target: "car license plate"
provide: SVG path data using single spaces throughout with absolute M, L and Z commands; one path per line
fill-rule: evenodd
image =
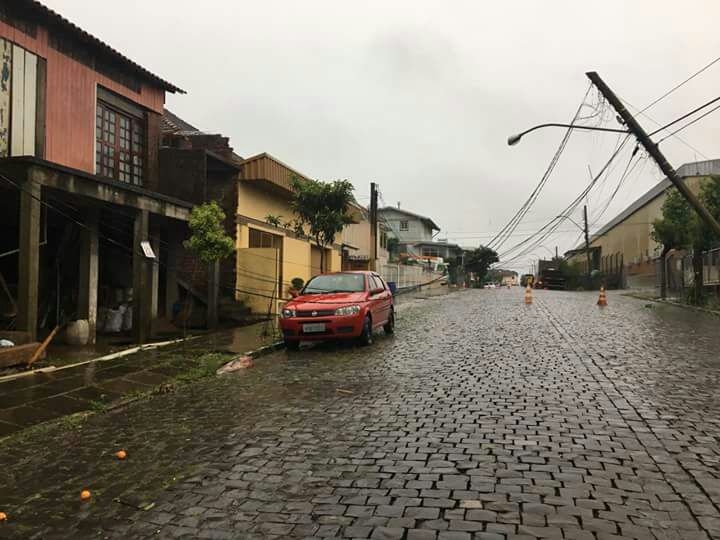
M 307 324 L 303 324 L 303 333 L 315 333 L 324 332 L 326 329 L 326 325 L 323 323 L 311 323 Z

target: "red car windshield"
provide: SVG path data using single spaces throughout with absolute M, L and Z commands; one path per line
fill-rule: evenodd
M 334 274 L 319 275 L 311 279 L 303 290 L 301 294 L 324 294 L 344 292 L 363 292 L 365 289 L 365 276 L 362 274 L 338 273 Z

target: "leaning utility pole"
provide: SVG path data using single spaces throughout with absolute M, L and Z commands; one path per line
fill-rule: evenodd
M 369 270 L 377 270 L 376 266 L 377 264 L 377 246 L 378 238 L 377 240 L 378 220 L 378 192 L 376 183 L 372 182 L 370 186 L 370 247 L 371 245 L 370 253 Z
M 592 270 L 591 265 L 591 253 L 590 248 L 589 229 L 588 220 L 587 205 L 584 205 L 583 211 L 584 215 L 584 231 L 585 245 L 587 268 L 586 275 L 588 288 L 591 284 L 591 274 Z
M 662 153 L 659 148 L 617 97 L 596 72 L 586 72 L 587 76 L 616 111 L 628 129 L 629 133 L 633 134 L 657 164 L 666 177 L 674 184 L 681 194 L 715 235 L 720 239 L 720 225 L 684 183 Z

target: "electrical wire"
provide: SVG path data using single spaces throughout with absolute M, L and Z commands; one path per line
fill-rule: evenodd
M 615 188 L 611 194 L 602 205 L 602 209 L 595 215 L 592 220 L 595 224 L 600 219 L 614 199 L 620 189 L 628 176 L 641 160 L 637 159 L 631 169 L 631 165 L 637 154 L 640 148 L 636 145 L 628 160 L 626 165 Z
M 132 257 L 134 254 L 132 248 L 122 244 L 111 238 L 106 236 L 77 219 L 45 201 L 41 198 L 34 195 L 23 187 L 22 185 L 2 174 L 0 174 L 0 179 L 15 186 L 18 190 L 23 192 L 47 208 L 52 210 L 66 219 L 85 229 L 94 233 L 97 233 L 99 238 L 120 248 L 128 252 Z M 137 254 L 141 254 L 141 250 L 137 250 Z
M 671 133 L 660 140 L 655 144 L 659 144 L 664 141 L 668 138 L 689 127 L 719 109 L 720 109 L 720 104 L 712 109 L 706 112 L 702 115 L 698 117 L 687 123 Z M 715 101 L 720 100 L 720 97 L 715 100 Z
M 551 220 L 537 231 L 534 235 L 518 243 L 499 255 L 499 258 L 503 264 L 507 264 L 525 255 L 536 248 L 546 240 L 550 235 L 554 233 L 561 223 L 568 219 L 569 214 L 573 212 L 586 195 L 590 192 L 597 182 L 614 161 L 630 138 L 630 135 L 626 135 L 619 147 L 613 153 L 597 175 L 593 178 L 589 184 L 565 209 L 561 214 Z M 506 257 L 522 247 L 522 252 L 516 254 L 509 260 L 502 260 Z
M 658 129 L 650 133 L 649 132 L 649 136 L 653 136 L 661 131 L 665 131 L 670 127 L 689 117 L 715 103 L 720 101 L 720 96 L 714 98 L 702 105 L 696 108 L 674 120 L 669 123 L 662 126 Z M 697 119 L 690 123 L 693 123 L 698 120 L 706 116 L 711 112 L 717 109 L 717 106 L 716 108 L 703 115 Z
M 713 60 L 681 82 L 676 85 L 641 110 L 640 109 L 639 113 L 643 113 L 667 97 L 686 84 L 705 71 L 711 67 L 719 61 L 720 61 L 720 57 L 718 57 Z
M 569 127 L 566 131 L 553 157 L 537 185 L 528 198 L 516 213 L 497 235 L 488 242 L 488 246 L 496 251 L 500 248 L 507 239 L 507 234 L 513 232 L 539 196 L 550 177 L 558 162 L 567 144 L 572 133 L 572 127 Z M 576 111 L 570 124 L 574 124 L 577 120 L 591 90 L 592 85 L 590 85 L 584 95 Z
M 641 114 L 651 122 L 657 126 L 661 126 L 661 123 L 651 116 L 645 112 L 640 112 L 639 108 L 623 98 L 619 98 L 624 102 L 624 104 L 636 111 L 636 114 Z M 675 138 L 682 144 L 704 159 L 708 160 L 710 158 L 694 146 L 678 135 L 676 134 L 672 136 Z

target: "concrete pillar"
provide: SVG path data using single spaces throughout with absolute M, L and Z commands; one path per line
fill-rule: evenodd
M 37 340 L 37 331 L 39 267 L 39 252 L 41 205 L 40 201 L 41 193 L 41 185 L 31 180 L 23 183 L 20 195 L 19 230 L 19 261 L 18 268 L 19 272 L 18 293 L 17 303 L 18 307 L 16 326 L 18 330 L 28 332 L 32 341 Z
M 160 259 L 160 239 L 158 235 L 151 238 L 151 246 L 156 256 L 156 260 L 149 261 L 151 266 L 150 270 L 151 274 L 150 280 L 151 302 L 151 320 L 155 320 L 158 316 L 159 298 L 159 281 Z
M 167 227 L 167 261 L 165 267 L 165 317 L 172 320 L 173 310 L 173 306 L 179 299 L 177 279 L 179 271 L 178 267 L 179 261 L 179 251 L 180 247 L 179 242 L 179 236 L 174 226 L 171 225 Z
M 94 344 L 96 340 L 97 310 L 99 266 L 99 256 L 98 252 L 99 244 L 98 230 L 99 222 L 99 209 L 93 208 L 85 214 L 85 223 L 88 227 L 81 230 L 80 262 L 78 271 L 79 275 L 78 319 L 88 319 L 89 329 L 89 344 Z
M 145 210 L 139 210 L 134 221 L 133 248 L 133 302 L 132 306 L 133 312 L 133 336 L 135 341 L 140 344 L 147 342 L 151 332 L 151 300 L 149 259 L 145 258 L 140 242 L 149 241 L 149 213 Z
M 219 261 L 216 261 L 208 265 L 208 277 L 207 308 L 207 326 L 212 329 L 217 328 L 219 321 L 219 273 L 220 265 Z

